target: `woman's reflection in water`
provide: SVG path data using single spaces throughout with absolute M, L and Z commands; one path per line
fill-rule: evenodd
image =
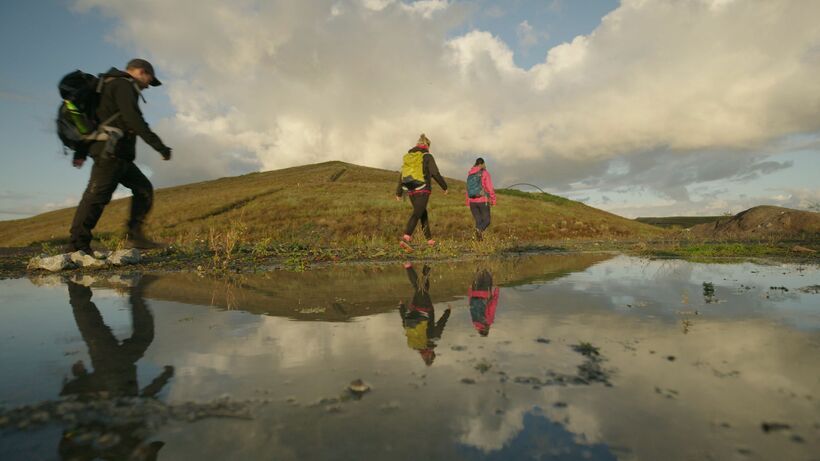
M 495 318 L 496 309 L 499 297 L 499 288 L 493 286 L 493 282 L 492 273 L 486 269 L 478 269 L 475 274 L 472 284 L 468 292 L 468 296 L 471 316 L 473 325 L 478 332 L 483 337 L 488 336 L 490 328 Z
M 399 310 L 405 332 L 408 347 L 418 351 L 426 365 L 431 366 L 435 358 L 436 341 L 440 339 L 451 311 L 448 307 L 437 323 L 433 304 L 429 293 L 431 268 L 424 264 L 420 278 L 411 263 L 406 263 L 404 267 L 414 291 L 412 301 L 408 304 L 400 302 Z

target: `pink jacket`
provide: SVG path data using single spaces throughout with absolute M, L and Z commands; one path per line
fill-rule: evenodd
M 493 324 L 499 297 L 500 289 L 496 286 L 491 292 L 488 290 L 476 290 L 468 289 L 468 298 L 480 298 L 489 300 L 486 309 L 484 313 L 486 324 L 474 321 L 473 323 L 476 329 L 480 329 L 484 327 L 488 327 Z
M 496 196 L 490 174 L 485 168 L 482 174 L 482 187 L 489 196 L 489 201 L 493 206 L 496 205 Z M 488 198 L 484 196 L 482 197 L 470 198 L 465 191 L 466 201 L 466 205 L 468 206 L 472 203 L 487 203 Z M 479 171 L 480 167 L 475 166 L 468 172 L 468 176 Z

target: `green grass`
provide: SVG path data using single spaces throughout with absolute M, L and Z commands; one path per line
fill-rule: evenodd
M 799 257 L 813 258 L 813 256 L 802 255 L 792 251 L 793 244 L 783 243 L 742 243 L 738 242 L 716 243 L 687 243 L 683 242 L 672 246 L 654 246 L 638 252 L 639 254 L 656 257 L 681 258 L 691 260 L 707 260 L 717 258 L 780 258 L 785 257 L 790 258 Z
M 565 206 L 582 205 L 582 204 L 563 197 L 547 193 L 537 192 L 525 192 L 513 189 L 496 189 L 497 194 L 524 198 L 532 200 L 536 200 Z
M 271 246 L 298 244 L 313 248 L 343 248 L 354 247 L 373 252 L 394 246 L 412 210 L 407 199 L 397 202 L 394 197 L 398 173 L 340 162 L 326 162 L 317 164 L 227 178 L 156 190 L 153 210 L 146 229 L 149 235 L 182 248 L 199 246 L 215 233 L 221 234 L 222 241 L 216 249 L 224 259 L 237 249 L 229 247 L 233 238 L 243 245 L 255 246 L 258 242 L 269 242 Z M 492 210 L 492 223 L 489 234 L 494 239 L 478 245 L 478 249 L 503 248 L 526 243 L 594 239 L 608 240 L 629 239 L 650 239 L 664 234 L 664 230 L 621 217 L 558 196 L 506 190 L 499 192 L 498 205 Z M 449 179 L 450 193 L 446 196 L 436 187 L 430 202 L 429 210 L 434 238 L 446 244 L 442 251 L 461 251 L 472 243 L 473 221 L 465 201 L 465 182 Z M 19 220 L 0 222 L 0 247 L 26 246 L 48 242 L 54 244 L 65 243 L 74 209 L 69 208 Z M 122 225 L 126 220 L 130 199 L 122 199 L 111 202 L 94 232 L 109 246 L 117 245 L 123 232 Z M 231 228 L 235 234 L 226 237 Z

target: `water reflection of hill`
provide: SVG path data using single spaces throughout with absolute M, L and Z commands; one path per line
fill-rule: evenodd
M 395 308 L 399 300 L 408 295 L 407 276 L 399 263 L 392 265 L 339 266 L 299 273 L 282 271 L 225 279 L 208 278 L 186 273 L 162 274 L 144 291 L 147 298 L 241 310 L 253 313 L 287 317 L 302 320 L 345 321 L 355 317 L 389 311 Z M 436 263 L 432 266 L 431 293 L 435 302 L 447 302 L 466 295 L 477 268 L 487 268 L 493 272 L 497 285 L 512 286 L 539 281 L 549 281 L 577 271 L 582 271 L 597 263 L 612 258 L 605 254 L 575 254 L 571 255 L 547 255 L 496 259 L 483 261 Z

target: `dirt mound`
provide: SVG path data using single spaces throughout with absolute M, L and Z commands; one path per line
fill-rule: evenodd
M 770 238 L 812 240 L 820 238 L 820 213 L 796 210 L 773 206 L 759 206 L 744 211 L 732 217 L 724 218 L 712 223 L 697 225 L 691 228 L 692 235 L 720 238 L 743 239 Z

